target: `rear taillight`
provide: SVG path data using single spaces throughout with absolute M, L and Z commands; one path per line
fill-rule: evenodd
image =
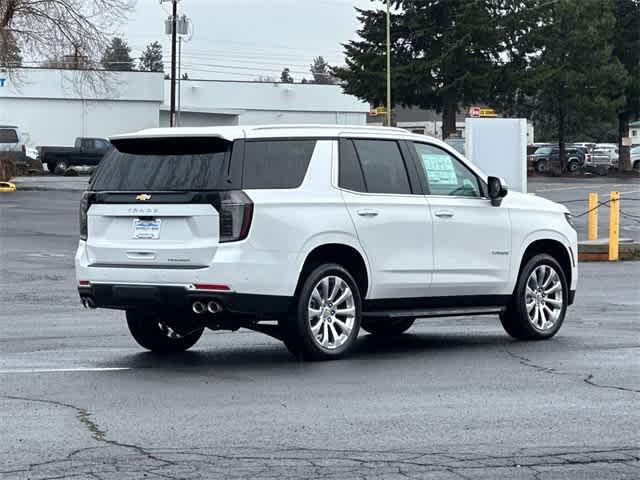
M 253 203 L 249 197 L 242 191 L 228 191 L 220 193 L 220 204 L 216 205 L 219 215 L 219 239 L 220 243 L 232 242 L 245 239 L 248 235 L 252 221 L 253 211 Z
M 79 217 L 80 225 L 80 240 L 87 240 L 88 228 L 88 221 L 87 214 L 90 207 L 95 198 L 93 192 L 85 191 L 81 197 Z

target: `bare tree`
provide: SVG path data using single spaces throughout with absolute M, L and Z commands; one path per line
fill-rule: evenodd
M 133 8 L 133 0 L 0 0 L 0 38 L 13 37 L 21 53 L 23 59 L 51 59 L 72 58 L 83 59 L 82 65 L 98 66 L 100 58 L 116 29 L 124 19 L 127 12 Z M 0 60 L 7 54 L 1 50 L 6 42 L 0 42 Z M 7 69 L 11 69 L 11 65 L 2 65 Z

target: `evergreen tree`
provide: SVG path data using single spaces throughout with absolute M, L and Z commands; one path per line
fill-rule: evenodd
M 162 51 L 162 47 L 159 42 L 155 41 L 147 45 L 140 58 L 139 59 L 139 70 L 153 72 L 164 72 L 163 56 Z
M 290 69 L 288 68 L 284 68 L 281 74 L 280 81 L 280 82 L 285 83 L 293 83 L 294 81 L 290 74 Z
M 313 63 L 310 67 L 310 71 L 313 75 L 313 79 L 312 83 L 321 84 L 334 84 L 334 79 L 330 71 L 329 65 L 322 56 L 318 57 L 314 58 Z
M 134 61 L 130 54 L 131 54 L 131 49 L 124 40 L 118 37 L 114 37 L 111 42 L 106 48 L 101 59 L 101 64 L 104 69 L 116 71 L 130 71 L 134 70 Z
M 542 3 L 539 7 L 545 18 L 538 28 L 533 29 L 529 36 L 529 53 L 531 57 L 522 86 L 535 101 L 536 109 L 533 113 L 533 119 L 544 128 L 555 131 L 560 147 L 561 169 L 566 169 L 564 154 L 565 144 L 568 139 L 578 140 L 585 133 L 585 126 L 603 121 L 613 125 L 617 113 L 624 103 L 624 89 L 628 81 L 628 75 L 620 62 L 613 54 L 613 44 L 616 21 L 611 0 L 593 1 L 569 0 L 557 0 L 553 2 Z
M 392 103 L 435 109 L 443 114 L 443 138 L 455 132 L 455 120 L 459 106 L 483 101 L 491 90 L 498 57 L 499 37 L 497 4 L 502 3 L 496 0 L 435 0 L 427 2 L 419 0 L 394 0 L 395 10 L 392 16 Z M 361 27 L 358 33 L 361 40 L 354 40 L 345 45 L 346 67 L 333 69 L 333 74 L 345 82 L 345 91 L 375 104 L 383 104 L 386 97 L 386 12 L 382 10 L 357 10 Z
M 624 67 L 628 75 L 628 79 L 625 89 L 625 100 L 618 112 L 618 136 L 621 144 L 621 139 L 628 135 L 628 127 L 630 120 L 640 117 L 640 0 L 614 0 L 615 14 L 616 20 L 614 46 L 614 54 Z M 629 152 L 620 145 L 620 154 L 619 169 L 623 170 L 630 166 Z

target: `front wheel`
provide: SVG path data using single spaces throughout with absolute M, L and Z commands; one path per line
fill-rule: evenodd
M 504 329 L 512 337 L 523 340 L 541 340 L 553 337 L 559 330 L 565 317 L 568 300 L 568 287 L 565 275 L 561 267 L 554 258 L 546 254 L 539 254 L 530 259 L 522 269 L 510 304 L 500 317 Z
M 192 347 L 199 339 L 204 331 L 204 327 L 194 327 L 188 331 L 184 332 L 179 332 L 173 329 L 167 324 L 165 319 L 161 315 L 150 313 L 145 313 L 129 309 L 126 313 L 127 322 L 130 332 L 139 345 L 146 349 L 158 353 L 172 353 L 185 351 Z
M 548 169 L 548 165 L 546 160 L 539 160 L 535 165 L 535 169 L 537 173 L 541 174 L 546 173 Z
M 569 162 L 567 168 L 570 173 L 574 173 L 579 170 L 580 165 L 578 161 L 574 160 Z
M 325 264 L 317 267 L 306 276 L 297 296 L 291 314 L 279 324 L 285 345 L 296 357 L 306 360 L 328 360 L 340 358 L 350 351 L 358 335 L 361 319 L 361 298 L 357 284 L 349 272 L 339 264 Z
M 62 175 L 67 171 L 68 167 L 67 163 L 64 161 L 61 161 L 57 162 L 54 169 L 54 173 L 60 175 Z

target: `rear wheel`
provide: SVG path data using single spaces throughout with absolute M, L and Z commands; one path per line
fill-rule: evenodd
M 170 353 L 186 351 L 194 345 L 200 338 L 204 330 L 204 326 L 194 326 L 187 331 L 183 332 L 179 332 L 170 327 L 163 316 L 155 313 L 145 313 L 133 310 L 129 310 L 126 314 L 128 327 L 135 340 L 144 348 L 157 353 Z
M 580 166 L 578 161 L 576 160 L 572 160 L 570 161 L 569 162 L 567 168 L 570 173 L 574 173 L 574 172 L 578 171 L 578 170 Z
M 633 170 L 638 171 L 640 171 L 640 159 L 639 161 L 635 161 L 633 164 Z
M 63 161 L 58 161 L 60 162 L 57 162 L 54 169 L 54 173 L 61 175 L 65 173 L 67 171 L 68 167 L 67 163 Z
M 325 264 L 319 266 L 309 273 L 303 282 L 291 313 L 286 319 L 279 323 L 285 345 L 296 357 L 306 360 L 328 360 L 340 358 L 350 351 L 358 335 L 361 318 L 361 298 L 357 284 L 349 272 L 342 266 L 335 264 Z
M 375 319 L 371 321 L 368 321 L 362 324 L 362 329 L 373 335 L 388 336 L 394 336 L 399 335 L 405 332 L 414 324 L 415 320 L 413 317 L 408 319 Z
M 510 304 L 500 318 L 505 331 L 514 338 L 525 340 L 541 340 L 553 337 L 559 330 L 565 317 L 568 300 L 568 285 L 562 268 L 554 258 L 546 254 L 535 255 L 522 269 Z

